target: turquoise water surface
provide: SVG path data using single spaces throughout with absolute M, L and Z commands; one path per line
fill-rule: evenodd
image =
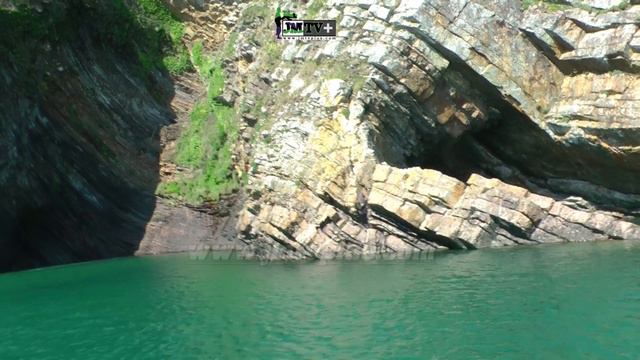
M 428 259 L 275 263 L 210 260 L 195 260 L 186 255 L 119 259 L 0 275 L 0 359 L 405 359 L 488 359 L 492 358 L 547 359 L 589 358 L 640 358 L 640 243 L 608 242 L 460 252 L 442 252 Z

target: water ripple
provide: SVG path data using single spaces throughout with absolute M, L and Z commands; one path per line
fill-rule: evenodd
M 234 261 L 197 261 L 184 256 L 120 259 L 4 275 L 0 277 L 0 358 L 65 359 L 73 358 L 112 359 L 130 358 L 143 359 L 233 359 L 237 358 L 282 359 L 319 358 L 346 359 L 399 358 L 403 359 L 570 358 L 639 358 L 640 350 L 640 246 L 634 242 L 603 243 L 439 253 L 428 261 L 336 261 L 264 264 Z

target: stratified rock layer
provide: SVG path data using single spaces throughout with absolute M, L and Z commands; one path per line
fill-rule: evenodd
M 108 2 L 90 7 L 78 2 L 44 2 L 48 4 L 36 19 L 60 33 L 60 37 L 42 37 L 35 22 L 23 28 L 11 28 L 7 22 L 1 24 L 7 39 L 25 38 L 25 47 L 11 48 L 0 56 L 0 175 L 2 198 L 0 205 L 0 272 L 42 266 L 134 254 L 156 205 L 154 193 L 158 175 L 159 129 L 173 119 L 166 103 L 171 95 L 171 80 L 157 72 L 145 78 L 123 49 L 116 51 L 108 47 L 108 34 L 98 33 L 91 27 L 97 13 L 109 8 Z M 74 31 L 62 33 L 64 26 Z M 2 13 L 4 20 L 10 16 Z
M 260 256 L 294 258 L 447 248 L 466 249 L 509 245 L 640 238 L 637 219 L 640 161 L 638 69 L 640 5 L 616 11 L 617 4 L 583 4 L 615 10 L 592 12 L 579 8 L 550 13 L 544 6 L 535 6 L 523 13 L 515 1 L 457 0 L 390 1 L 335 1 L 315 18 L 339 18 L 338 38 L 327 42 L 285 42 L 273 68 L 273 52 L 262 51 L 255 45 L 256 60 L 246 64 L 234 83 L 240 104 L 261 104 L 259 111 L 265 126 L 257 136 L 249 182 L 250 194 L 237 226 L 241 237 Z M 279 95 L 278 101 L 265 101 L 270 87 Z M 243 116 L 251 127 L 256 118 L 249 110 Z

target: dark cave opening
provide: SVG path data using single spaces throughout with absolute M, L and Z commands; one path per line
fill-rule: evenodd
M 504 101 L 491 104 L 499 107 L 500 116 L 493 119 L 487 127 L 473 131 L 468 131 L 457 137 L 447 137 L 440 140 L 436 146 L 412 156 L 405 157 L 406 167 L 417 167 L 436 170 L 464 182 L 474 173 L 487 178 L 496 178 L 508 184 L 525 188 L 533 192 L 560 200 L 570 197 L 581 197 L 601 209 L 629 214 L 638 212 L 640 205 L 640 198 L 632 187 L 637 183 L 624 179 L 630 179 L 632 169 L 626 164 L 619 164 L 607 153 L 599 149 L 590 148 L 586 152 L 582 144 L 565 144 L 557 142 L 531 119 Z M 427 134 L 423 141 L 431 140 Z
M 417 156 L 406 159 L 408 167 L 419 167 L 425 169 L 431 169 L 439 171 L 446 175 L 453 177 L 461 181 L 466 182 L 471 175 L 475 173 L 485 176 L 490 176 L 482 166 L 482 162 L 476 151 L 477 141 L 472 134 L 465 134 L 455 139 L 448 139 L 441 143 L 437 150 L 421 156 Z

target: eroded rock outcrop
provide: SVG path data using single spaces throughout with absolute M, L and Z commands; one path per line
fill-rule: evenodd
M 260 255 L 280 257 L 325 257 L 336 253 L 355 254 L 442 248 L 460 249 L 525 244 L 640 238 L 640 228 L 637 224 L 639 161 L 637 71 L 639 7 L 631 5 L 620 11 L 613 3 L 610 11 L 590 12 L 581 8 L 552 12 L 538 5 L 523 13 L 518 2 L 477 0 L 369 1 L 335 1 L 316 17 L 339 18 L 338 38 L 327 42 L 285 42 L 276 59 L 254 43 L 257 55 L 235 79 L 239 104 L 261 104 L 257 112 L 265 125 L 256 136 L 249 182 L 249 198 L 241 214 L 238 228 L 241 238 Z M 269 99 L 265 87 L 286 95 L 276 101 Z M 252 111 L 245 111 L 245 119 L 256 119 Z

